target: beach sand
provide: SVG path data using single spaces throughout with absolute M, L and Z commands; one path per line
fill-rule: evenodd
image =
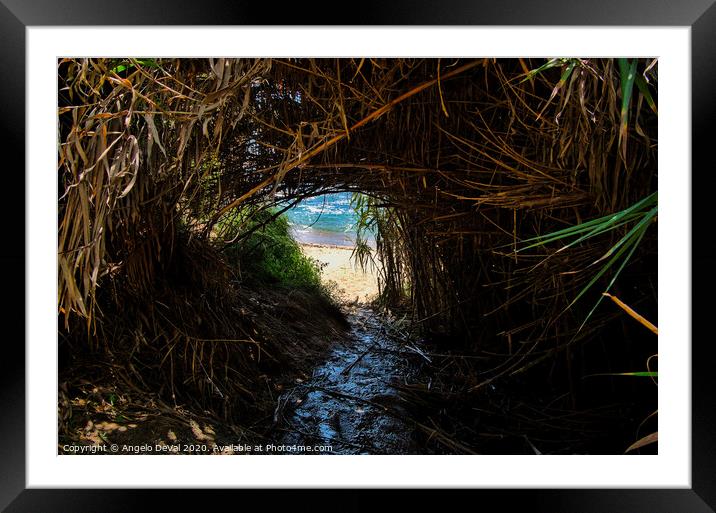
M 376 268 L 368 269 L 364 273 L 359 266 L 355 266 L 350 258 L 353 248 L 349 247 L 333 245 L 318 245 L 304 243 L 300 244 L 304 254 L 324 264 L 322 277 L 325 282 L 332 281 L 336 282 L 341 299 L 347 302 L 367 302 L 374 298 L 378 292 Z

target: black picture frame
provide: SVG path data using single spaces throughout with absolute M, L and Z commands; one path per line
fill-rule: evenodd
M 239 505 L 261 492 L 254 490 L 96 490 L 26 489 L 25 439 L 25 348 L 18 340 L 25 340 L 25 298 L 24 277 L 32 272 L 25 262 L 25 196 L 33 192 L 26 189 L 24 147 L 26 98 L 25 89 L 25 27 L 49 25 L 374 25 L 454 25 L 691 26 L 692 116 L 692 277 L 692 299 L 692 327 L 692 487 L 688 489 L 522 489 L 450 491 L 452 504 L 462 494 L 470 494 L 469 502 L 497 501 L 503 511 L 586 512 L 714 512 L 716 508 L 716 374 L 713 370 L 714 354 L 710 319 L 716 248 L 710 221 L 713 188 L 705 181 L 716 173 L 716 158 L 713 150 L 713 122 L 716 118 L 716 7 L 713 0 L 694 0 L 658 3 L 647 0 L 556 1 L 504 0 L 489 2 L 462 0 L 429 3 L 425 1 L 362 2 L 341 12 L 334 4 L 310 3 L 310 11 L 298 4 L 269 8 L 262 2 L 214 0 L 99 1 L 0 0 L 0 68 L 4 76 L 0 83 L 0 135 L 6 192 L 0 204 L 4 250 L 0 254 L 7 301 L 3 313 L 4 322 L 19 329 L 15 336 L 6 335 L 0 361 L 0 505 L 7 512 L 43 511 L 142 511 L 153 501 L 160 500 L 162 510 L 197 508 L 227 500 Z M 372 509 L 386 491 L 320 491 L 320 502 L 311 502 L 311 509 Z M 272 490 L 271 504 L 285 500 L 304 505 L 310 490 Z M 424 505 L 436 500 L 445 505 L 443 492 L 427 494 L 427 490 L 412 490 L 408 498 Z M 16 158 L 13 165 L 8 164 L 10 156 Z

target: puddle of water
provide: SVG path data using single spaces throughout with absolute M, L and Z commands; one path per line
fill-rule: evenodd
M 414 452 L 413 425 L 408 419 L 397 390 L 390 384 L 403 380 L 409 369 L 408 361 L 400 354 L 406 353 L 399 342 L 387 336 L 379 320 L 372 311 L 366 308 L 358 308 L 347 316 L 352 328 L 350 339 L 336 345 L 324 363 L 318 366 L 309 381 L 298 385 L 281 397 L 285 405 L 281 411 L 279 425 L 283 433 L 279 440 L 282 445 L 331 445 L 333 454 L 408 454 Z

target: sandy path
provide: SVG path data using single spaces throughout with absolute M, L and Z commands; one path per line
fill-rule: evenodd
M 350 258 L 353 248 L 336 246 L 301 244 L 302 249 L 305 254 L 325 265 L 323 269 L 322 276 L 324 281 L 333 281 L 337 283 L 340 294 L 344 300 L 366 302 L 374 297 L 378 293 L 376 269 L 368 269 L 366 273 L 354 265 Z

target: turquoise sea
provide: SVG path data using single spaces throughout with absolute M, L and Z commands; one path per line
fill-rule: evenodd
M 294 236 L 299 242 L 326 245 L 334 245 L 351 247 L 355 245 L 356 235 L 356 225 L 357 217 L 350 203 L 352 193 L 331 193 L 303 200 L 297 205 L 286 212 Z

